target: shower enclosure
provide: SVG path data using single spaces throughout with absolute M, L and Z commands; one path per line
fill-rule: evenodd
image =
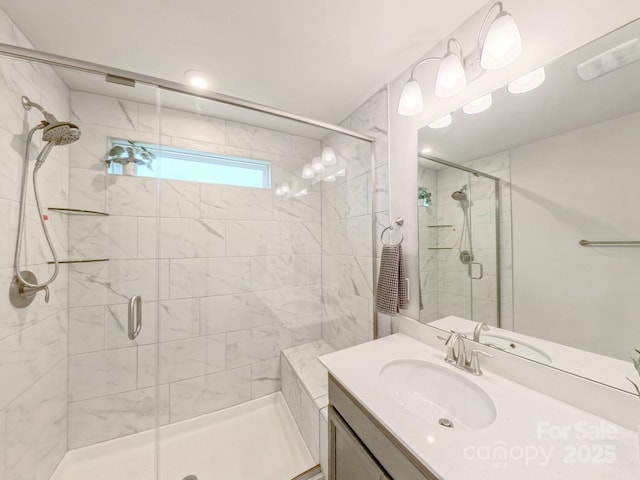
M 431 193 L 430 201 L 426 205 L 422 199 L 418 199 L 420 276 L 424 307 L 420 314 L 420 321 L 427 323 L 452 315 L 497 326 L 502 325 L 501 278 L 501 254 L 500 245 L 501 209 L 500 178 L 479 170 L 476 164 L 482 163 L 481 168 L 493 171 L 493 163 L 485 161 L 461 166 L 441 159 L 420 155 L 418 161 L 418 189 Z
M 280 351 L 321 339 L 337 350 L 373 338 L 373 281 L 375 274 L 372 137 L 228 97 L 200 93 L 174 84 L 1 44 L 0 142 L 5 146 L 4 172 L 0 172 L 0 208 L 6 221 L 1 233 L 0 277 L 5 290 L 0 323 L 0 478 L 182 479 L 186 477 L 289 480 L 318 463 L 303 444 L 280 393 Z M 10 304 L 8 292 L 14 274 L 13 247 L 18 236 L 22 168 L 28 130 L 42 119 L 38 110 L 25 111 L 20 100 L 23 95 L 78 127 L 82 135 L 72 143 L 51 148 L 38 180 L 43 214 L 39 212 L 31 189 L 25 200 L 24 239 L 18 264 L 41 280 L 51 278 L 53 260 L 39 222 L 47 225 L 60 263 L 58 276 L 48 286 L 48 304 L 41 293 L 22 309 Z M 314 171 L 313 179 L 301 176 L 308 163 Z M 40 151 L 44 144 L 36 137 L 31 151 Z M 22 38 L 14 42 L 29 47 Z

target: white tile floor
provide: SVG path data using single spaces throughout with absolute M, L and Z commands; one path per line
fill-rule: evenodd
M 53 480 L 154 480 L 158 464 L 160 480 L 181 480 L 188 475 L 195 475 L 201 480 L 223 479 L 228 480 L 288 480 L 315 465 L 282 395 L 280 392 L 231 408 L 161 428 L 157 435 L 155 431 L 149 431 L 70 451 L 66 455 L 51 478 Z M 159 440 L 159 463 L 156 456 L 156 436 Z

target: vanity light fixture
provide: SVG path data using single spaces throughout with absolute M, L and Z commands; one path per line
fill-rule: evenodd
M 275 191 L 274 193 L 276 197 L 280 197 L 284 196 L 284 194 L 282 190 L 282 187 L 278 185 L 276 185 Z
M 301 190 L 295 194 L 294 193 L 294 197 L 299 198 L 304 196 L 308 194 L 308 190 L 306 188 Z
M 331 165 L 335 164 L 337 160 L 337 156 L 335 151 L 332 147 L 328 146 L 322 150 L 321 158 L 324 165 Z
M 480 113 L 486 110 L 491 107 L 492 103 L 492 94 L 488 94 L 475 100 L 466 105 L 462 108 L 463 112 L 467 114 L 475 114 Z
M 196 70 L 189 70 L 185 72 L 185 78 L 187 83 L 193 87 L 200 89 L 206 89 L 209 83 L 204 73 L 200 71 Z
M 461 45 L 454 37 L 448 40 L 447 49 L 447 53 L 440 63 L 437 74 L 435 88 L 435 93 L 437 97 L 444 98 L 450 97 L 455 95 L 463 90 L 467 84 L 464 62 L 464 58 Z M 457 46 L 458 54 L 451 50 L 452 45 Z
M 337 177 L 341 177 L 346 176 L 346 169 L 342 169 L 335 173 L 336 178 Z
M 520 94 L 528 92 L 538 87 L 544 83 L 546 77 L 544 67 L 541 67 L 523 76 L 508 84 L 507 90 L 512 94 Z
M 400 115 L 411 116 L 419 114 L 423 108 L 423 97 L 420 86 L 415 77 L 415 72 L 418 67 L 431 60 L 436 60 L 440 62 L 436 78 L 435 89 L 435 96 L 442 98 L 451 97 L 463 90 L 468 83 L 482 75 L 485 70 L 493 70 L 501 68 L 513 62 L 520 54 L 522 50 L 522 43 L 519 30 L 512 16 L 504 10 L 503 2 L 499 1 L 493 4 L 489 9 L 483 21 L 478 37 L 477 48 L 465 58 L 460 43 L 454 38 L 450 38 L 447 43 L 447 51 L 444 58 L 432 57 L 425 58 L 419 61 L 412 67 L 409 79 L 404 86 L 400 96 L 397 110 Z M 492 14 L 498 6 L 498 13 L 492 19 Z M 452 51 L 452 46 L 457 46 L 457 51 Z
M 490 9 L 482 25 L 478 41 L 479 46 L 481 50 L 481 58 L 480 63 L 482 68 L 486 70 L 496 70 L 504 67 L 508 65 L 518 58 L 522 51 L 522 44 L 520 32 L 514 19 L 509 13 L 505 11 L 502 2 L 496 2 Z M 482 40 L 482 33 L 486 24 L 490 14 L 496 6 L 499 8 L 498 14 L 491 23 L 483 41 Z
M 308 163 L 303 166 L 302 173 L 301 175 L 303 179 L 310 179 L 314 178 L 315 174 L 311 163 Z
M 451 125 L 452 121 L 452 114 L 448 114 L 430 123 L 429 124 L 428 126 L 433 129 L 438 129 L 447 127 L 447 126 Z
M 336 176 L 334 175 L 330 175 L 324 178 L 325 183 L 326 182 L 334 182 L 336 180 Z
M 425 147 L 421 149 L 421 153 L 426 155 L 432 153 L 433 149 L 430 147 Z
M 320 156 L 313 158 L 311 165 L 312 165 L 312 169 L 314 173 L 320 173 L 324 171 L 325 169 L 321 156 Z
M 281 185 L 281 191 L 283 195 L 283 196 L 289 194 L 290 192 L 290 187 L 288 183 L 287 182 L 283 182 Z

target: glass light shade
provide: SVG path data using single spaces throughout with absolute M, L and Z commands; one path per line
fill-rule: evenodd
M 522 50 L 522 43 L 520 33 L 517 25 L 511 15 L 506 12 L 501 12 L 493 22 L 489 28 L 482 48 L 481 57 L 481 67 L 486 70 L 495 70 L 503 67 L 513 62 L 520 54 Z
M 341 169 L 341 170 L 335 173 L 336 178 L 337 177 L 341 177 L 346 175 L 346 169 Z
M 436 120 L 427 125 L 431 128 L 435 129 L 444 128 L 452 124 L 452 118 L 451 114 L 449 114 Z
M 457 94 L 464 89 L 467 83 L 464 67 L 461 60 L 456 54 L 448 53 L 441 62 L 438 71 L 436 79 L 435 92 L 436 96 L 442 98 L 450 97 Z
M 310 179 L 314 178 L 315 175 L 311 164 L 309 163 L 303 166 L 301 177 L 305 179 Z
M 324 178 L 325 183 L 326 182 L 334 182 L 336 180 L 336 176 L 334 175 L 330 175 Z
M 294 193 L 294 197 L 298 198 L 304 196 L 308 194 L 308 190 L 305 188 L 295 194 Z
M 523 76 L 508 84 L 508 91 L 513 94 L 520 94 L 528 92 L 542 85 L 546 78 L 544 67 L 540 67 L 540 68 Z
M 281 186 L 277 186 L 275 190 L 275 196 L 280 197 L 281 197 L 285 194 L 282 191 L 282 190 Z
M 325 165 L 332 165 L 336 163 L 337 159 L 336 153 L 334 149 L 332 147 L 328 146 L 323 149 L 321 154 L 322 160 Z
M 405 116 L 410 116 L 415 115 L 421 112 L 423 108 L 423 99 L 420 87 L 418 83 L 415 79 L 411 78 L 404 86 L 400 98 L 398 106 L 398 114 Z
M 475 114 L 480 113 L 486 110 L 491 107 L 492 103 L 492 98 L 491 94 L 488 94 L 471 102 L 463 107 L 463 112 L 469 114 Z
M 324 171 L 325 167 L 320 156 L 313 158 L 312 165 L 312 169 L 314 173 L 319 173 Z
M 288 183 L 287 182 L 283 182 L 280 188 L 283 195 L 287 195 L 290 191 L 290 187 Z

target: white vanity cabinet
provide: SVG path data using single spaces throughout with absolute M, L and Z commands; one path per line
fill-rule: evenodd
M 347 391 L 336 379 L 329 376 L 329 480 L 434 480 L 438 479 L 430 472 L 389 432 L 355 399 Z

